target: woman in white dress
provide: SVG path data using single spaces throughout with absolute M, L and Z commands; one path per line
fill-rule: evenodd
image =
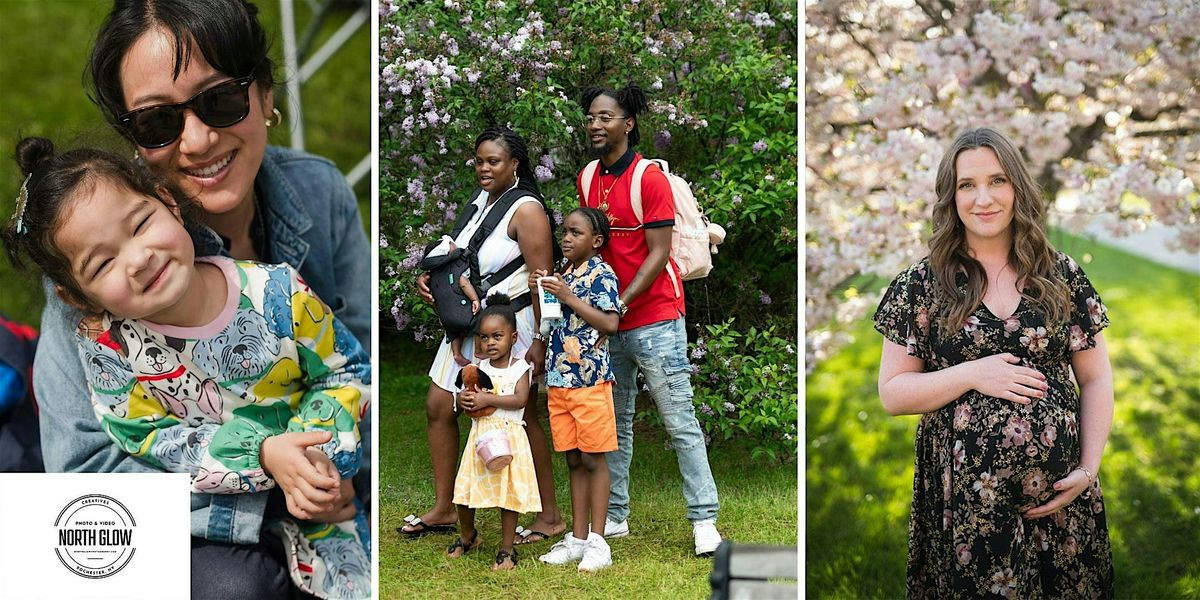
M 479 250 L 479 270 L 481 277 L 495 272 L 518 256 L 524 257 L 525 264 L 489 289 L 489 293 L 504 293 L 516 301 L 529 294 L 527 285 L 528 273 L 536 269 L 553 270 L 553 242 L 550 224 L 534 177 L 525 141 L 509 129 L 488 128 L 476 139 L 474 163 L 476 177 L 481 190 L 474 199 L 475 213 L 454 241 L 457 247 L 466 247 L 488 212 L 504 193 L 514 188 L 529 192 L 513 203 Z M 452 501 L 459 437 L 458 413 L 454 409 L 455 380 L 461 367 L 455 362 L 449 339 L 443 339 L 429 372 L 431 382 L 426 402 L 427 433 L 434 474 L 435 505 L 420 516 L 409 515 L 397 531 L 409 537 L 452 530 L 458 517 Z M 541 497 L 542 510 L 518 543 L 537 541 L 558 535 L 565 531 L 565 524 L 557 508 L 548 439 L 538 419 L 536 401 L 530 401 L 525 410 L 525 420 Z M 537 334 L 536 302 L 517 311 L 518 338 L 511 355 L 524 358 L 532 367 L 535 378 L 543 372 L 546 353 L 544 342 Z M 427 303 L 433 301 L 428 285 L 430 273 L 422 273 L 417 280 L 418 293 Z M 463 341 L 462 354 L 470 358 L 474 353 L 474 340 L 468 335 Z

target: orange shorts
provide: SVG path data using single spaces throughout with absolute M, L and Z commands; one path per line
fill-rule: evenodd
M 615 425 L 615 417 L 611 380 L 594 386 L 583 388 L 548 387 L 548 410 L 554 448 L 558 452 L 574 450 L 591 453 L 611 452 L 618 449 Z

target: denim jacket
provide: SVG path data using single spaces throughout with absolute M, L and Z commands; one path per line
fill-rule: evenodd
M 341 173 L 328 160 L 287 149 L 268 146 L 256 179 L 261 205 L 267 213 L 271 255 L 262 259 L 292 265 L 366 349 L 371 345 L 371 254 L 354 195 Z M 34 384 L 39 406 L 44 460 L 47 472 L 155 472 L 159 470 L 122 452 L 102 430 L 92 409 L 74 330 L 82 315 L 59 299 L 48 279 L 44 283 L 46 305 L 42 318 L 42 334 L 35 357 Z M 215 541 L 244 544 L 258 542 L 268 493 L 225 495 L 191 494 L 191 535 Z M 218 234 L 203 225 L 189 225 L 197 255 L 225 254 Z M 369 429 L 364 428 L 364 461 L 368 460 Z

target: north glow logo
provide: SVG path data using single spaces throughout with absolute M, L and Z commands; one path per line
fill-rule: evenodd
M 75 499 L 60 512 L 54 523 L 57 539 L 55 551 L 61 563 L 74 573 L 82 577 L 96 579 L 112 576 L 126 566 L 134 555 L 133 537 L 136 523 L 131 513 L 121 502 L 109 496 L 98 494 L 88 494 Z

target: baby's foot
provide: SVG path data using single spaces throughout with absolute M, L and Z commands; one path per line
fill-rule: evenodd
M 461 352 L 454 352 L 454 361 L 460 366 L 468 366 L 472 362 L 464 356 Z

